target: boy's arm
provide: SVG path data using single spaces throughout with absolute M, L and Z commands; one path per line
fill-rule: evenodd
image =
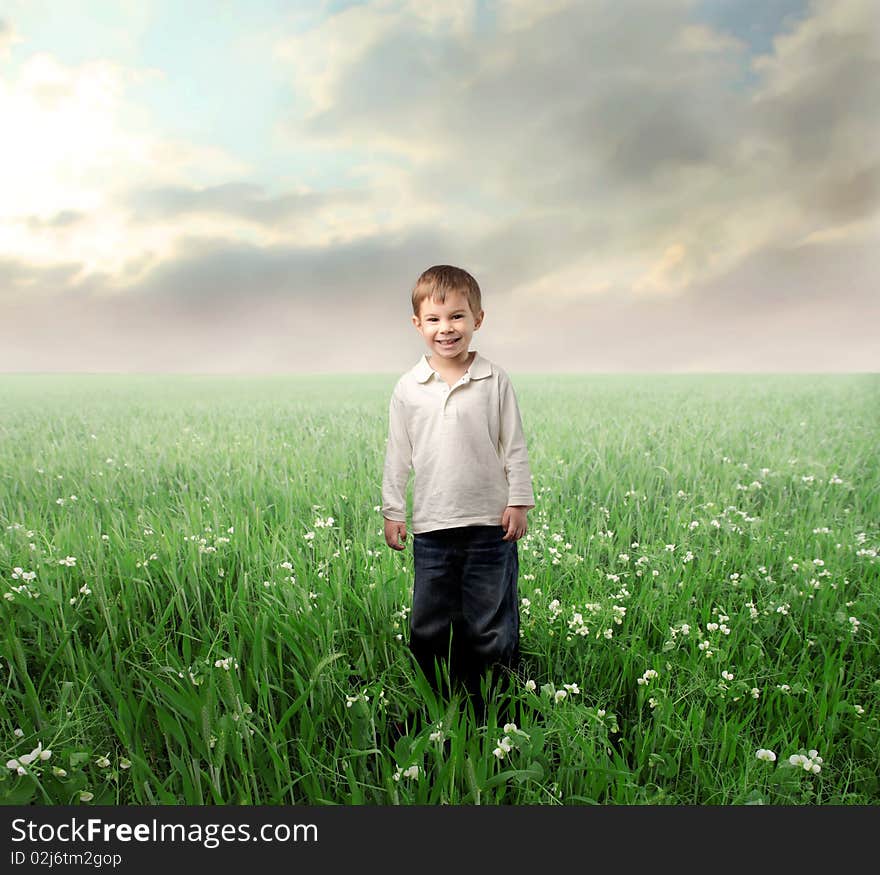
M 412 463 L 412 447 L 406 427 L 403 408 L 395 390 L 392 396 L 389 407 L 389 429 L 383 475 L 382 497 L 383 501 L 381 511 L 385 519 L 401 522 L 406 522 L 406 490 Z
M 499 382 L 500 394 L 500 441 L 504 454 L 509 486 L 508 506 L 530 508 L 535 506 L 531 475 L 521 417 L 513 386 L 506 374 L 503 374 Z

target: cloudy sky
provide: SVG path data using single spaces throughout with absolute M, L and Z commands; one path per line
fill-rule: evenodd
M 880 371 L 880 0 L 255 0 L 3 0 L 0 26 L 0 371 L 265 373 L 406 370 L 425 349 L 410 322 L 409 293 L 420 272 L 435 263 L 467 268 L 481 284 L 486 318 L 472 345 L 512 372 Z

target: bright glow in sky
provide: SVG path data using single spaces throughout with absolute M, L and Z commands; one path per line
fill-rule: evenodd
M 471 345 L 512 372 L 715 371 L 878 371 L 880 300 L 880 42 L 876 0 L 551 0 L 373 0 L 369 2 L 287 2 L 6 0 L 0 29 L 0 371 L 142 371 L 250 373 L 406 370 L 424 349 L 410 323 L 409 292 L 420 272 L 435 263 L 469 269 L 481 285 L 486 319 Z

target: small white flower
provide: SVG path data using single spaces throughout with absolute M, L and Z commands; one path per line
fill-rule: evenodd
M 764 761 L 768 762 L 772 762 L 776 761 L 776 754 L 772 750 L 766 749 L 759 749 L 756 753 L 757 758 Z
M 726 670 L 721 671 L 722 678 L 726 681 L 732 681 L 734 678 L 734 674 Z
M 102 756 L 96 759 L 96 763 L 99 767 L 104 768 L 109 767 L 110 763 L 109 759 L 106 756 Z
M 559 690 L 555 692 L 554 696 L 555 702 L 559 702 L 565 699 L 567 695 L 567 691 L 563 689 L 564 690 Z
M 39 758 L 42 751 L 42 744 L 38 743 L 37 747 L 32 750 L 29 754 L 20 755 L 20 762 L 24 765 L 30 765 L 35 760 Z
M 81 791 L 79 795 L 80 801 L 85 802 L 89 802 L 94 798 L 94 794 L 88 791 Z
M 15 737 L 20 738 L 24 736 L 24 731 L 20 728 L 16 728 L 13 733 Z
M 536 690 L 536 683 L 533 679 L 528 679 L 525 684 L 525 689 L 532 692 Z

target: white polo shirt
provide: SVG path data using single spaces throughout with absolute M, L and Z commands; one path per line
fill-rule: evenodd
M 427 355 L 398 380 L 392 394 L 389 410 L 389 431 L 383 477 L 381 514 L 388 519 L 406 522 L 406 489 L 411 468 L 415 473 L 411 531 L 415 534 L 439 529 L 473 525 L 501 525 L 502 514 L 508 505 L 534 506 L 534 496 L 520 413 L 512 384 L 505 371 L 476 352 L 469 368 L 451 389 L 429 363 Z

